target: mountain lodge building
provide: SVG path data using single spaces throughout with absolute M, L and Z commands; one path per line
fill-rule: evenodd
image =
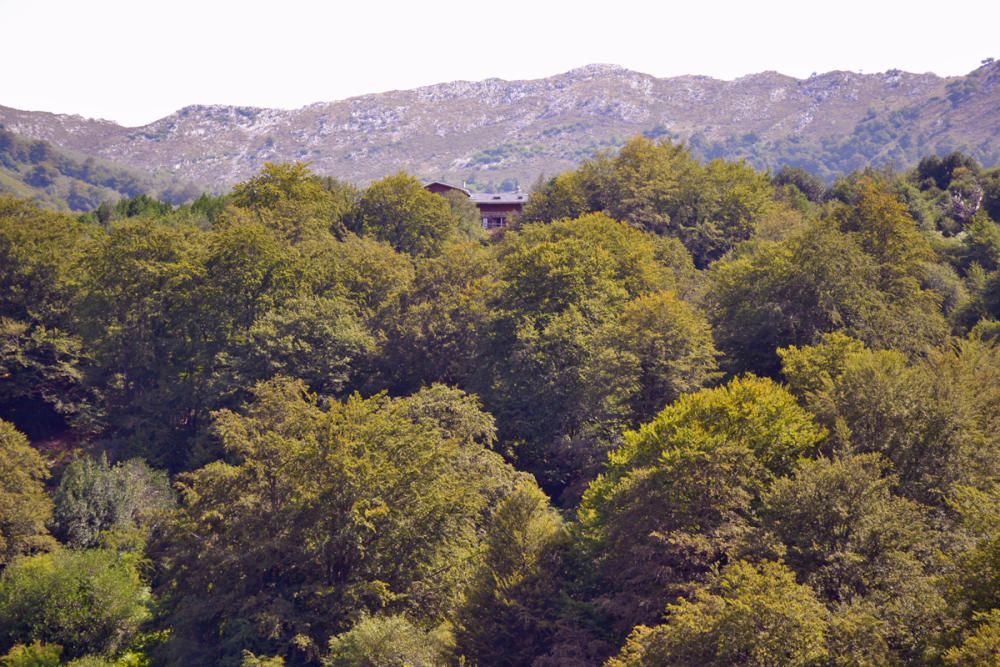
M 434 181 L 425 185 L 425 189 L 436 194 L 443 194 L 450 191 L 458 192 L 470 198 L 479 210 L 484 229 L 491 230 L 503 228 L 509 223 L 511 217 L 522 212 L 524 204 L 528 198 L 528 194 L 519 192 L 511 193 L 472 193 L 465 188 L 438 181 Z

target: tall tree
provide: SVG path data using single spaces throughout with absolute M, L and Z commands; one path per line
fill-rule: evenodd
M 277 380 L 256 387 L 257 398 L 244 414 L 219 412 L 216 424 L 232 462 L 214 462 L 181 478 L 183 505 L 161 543 L 169 624 L 175 629 L 170 645 L 172 659 L 191 664 L 238 664 L 242 650 L 290 656 L 315 665 L 328 637 L 348 629 L 361 614 L 419 612 L 426 629 L 443 620 L 454 607 L 476 557 L 482 526 L 489 507 L 509 492 L 516 475 L 485 447 L 493 438 L 493 420 L 479 411 L 474 398 L 438 385 L 403 399 L 353 397 L 323 406 L 305 393 L 301 382 Z
M 730 369 L 776 376 L 779 366 L 776 348 L 814 343 L 822 334 L 839 331 L 877 347 L 895 347 L 916 353 L 945 340 L 948 327 L 940 309 L 940 298 L 923 289 L 912 272 L 922 270 L 916 264 L 908 269 L 888 269 L 862 247 L 859 234 L 841 232 L 827 220 L 811 224 L 780 243 L 760 242 L 713 266 L 705 301 L 721 350 L 727 355 Z M 881 290 L 883 271 L 887 277 Z
M 824 608 L 809 588 L 797 583 L 792 573 L 778 563 L 764 563 L 757 566 L 738 560 L 695 591 L 693 597 L 668 606 L 665 624 L 650 628 L 641 626 L 634 631 L 620 654 L 607 663 L 608 667 L 638 667 L 648 665 L 674 665 L 686 667 L 719 667 L 737 665 L 760 667 L 779 665 L 806 667 L 821 664 L 828 658 L 827 645 L 828 619 Z
M 361 195 L 351 219 L 351 226 L 354 231 L 388 242 L 397 250 L 419 256 L 435 255 L 440 251 L 445 241 L 457 234 L 460 221 L 453 212 L 447 200 L 424 189 L 417 179 L 404 173 L 398 173 L 375 182 L 368 186 Z
M 689 592 L 717 566 L 739 557 L 752 541 L 755 509 L 760 495 L 775 475 L 788 474 L 800 456 L 813 452 L 825 433 L 784 389 L 770 381 L 746 376 L 721 387 L 685 395 L 637 431 L 625 434 L 625 444 L 609 456 L 607 471 L 589 486 L 579 510 L 580 535 L 602 585 L 595 603 L 611 612 L 617 632 L 624 633 L 636 624 L 655 622 L 666 604 Z
M 837 614 L 858 619 L 863 613 L 875 618 L 871 626 L 877 643 L 885 646 L 893 661 L 908 663 L 931 658 L 945 625 L 946 606 L 941 587 L 931 572 L 937 545 L 925 508 L 892 492 L 896 481 L 888 472 L 892 464 L 876 454 L 860 454 L 831 459 L 805 460 L 798 465 L 794 477 L 777 480 L 765 495 L 762 513 L 762 526 L 775 532 L 786 548 L 785 561 L 801 581 L 808 583 Z
M 614 157 L 602 155 L 583 163 L 578 170 L 552 179 L 535 193 L 525 210 L 524 220 L 549 222 L 590 212 L 601 212 L 643 230 L 680 239 L 691 253 L 698 267 L 704 267 L 753 234 L 757 220 L 772 207 L 773 188 L 768 178 L 744 163 L 716 160 L 704 166 L 698 163 L 685 146 L 637 137 L 628 141 Z
M 380 357 L 384 382 L 396 392 L 403 393 L 413 391 L 424 385 L 438 382 L 468 388 L 474 385 L 476 375 L 482 372 L 482 359 L 492 317 L 490 302 L 497 290 L 498 266 L 492 252 L 472 242 L 446 245 L 439 257 L 422 258 L 416 262 L 413 283 L 400 285 L 399 298 L 391 302 L 377 322 L 386 339 Z
M 549 505 L 548 499 L 533 482 L 522 482 L 496 512 L 491 522 L 486 542 L 486 553 L 458 615 L 456 634 L 456 654 L 475 664 L 509 666 L 526 665 L 547 650 L 558 618 L 565 554 L 569 536 L 559 516 Z
M 338 184 L 327 182 L 311 173 L 304 163 L 280 164 L 267 163 L 259 175 L 234 187 L 231 198 L 232 205 L 251 210 L 259 220 L 293 243 L 297 243 L 323 236 L 331 232 L 340 233 L 344 228 L 344 219 L 353 207 L 355 195 L 352 188 Z
M 51 549 L 55 544 L 45 527 L 52 514 L 52 503 L 45 491 L 44 482 L 49 476 L 48 468 L 44 459 L 10 423 L 0 420 L 0 567 L 6 566 L 20 555 Z
M 926 504 L 941 507 L 956 485 L 984 486 L 997 475 L 997 408 L 1000 398 L 995 385 L 998 367 L 996 350 L 987 345 L 970 341 L 954 349 L 930 351 L 926 358 L 909 364 L 903 355 L 894 351 L 862 351 L 848 354 L 821 383 L 821 388 L 808 399 L 813 410 L 835 435 L 830 444 L 835 451 L 878 452 L 891 462 L 893 471 L 898 477 L 897 490 L 905 496 Z

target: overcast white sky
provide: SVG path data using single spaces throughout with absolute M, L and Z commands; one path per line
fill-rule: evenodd
M 603 0 L 466 0 L 392 2 L 385 0 L 309 2 L 299 0 L 0 0 L 0 105 L 105 118 L 129 125 L 146 124 L 190 103 L 217 103 L 291 108 L 368 93 L 461 79 L 544 77 L 590 63 L 613 63 L 658 76 L 702 74 L 728 79 L 767 69 L 799 77 L 834 69 L 876 72 L 895 68 L 953 76 L 973 70 L 985 57 L 1000 57 L 1000 0 L 901 1 L 861 0 L 748 0 L 725 2 L 714 0 Z

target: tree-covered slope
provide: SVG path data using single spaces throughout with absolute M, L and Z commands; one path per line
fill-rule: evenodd
M 1000 657 L 1000 225 L 1000 173 L 960 153 L 925 157 L 910 171 L 867 170 L 842 176 L 830 187 L 805 170 L 758 171 L 745 162 L 700 161 L 685 146 L 640 137 L 541 184 L 519 220 L 487 237 L 458 203 L 427 191 L 414 176 L 399 172 L 360 188 L 312 173 L 303 164 L 271 164 L 224 195 L 176 207 L 140 195 L 76 216 L 0 195 L 0 665 L 194 667 L 522 666 L 541 667 L 996 666 Z
M 171 174 L 151 175 L 140 169 L 124 167 L 56 147 L 45 141 L 27 139 L 0 127 L 0 192 L 32 201 L 39 205 L 60 210 L 87 211 L 95 209 L 101 202 L 146 194 L 173 203 L 180 203 L 196 196 L 199 191 L 191 184 L 185 184 L 177 177 Z

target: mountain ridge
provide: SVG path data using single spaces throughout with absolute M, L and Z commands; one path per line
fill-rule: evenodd
M 210 189 L 221 190 L 257 172 L 266 161 L 309 161 L 316 172 L 362 183 L 402 169 L 427 178 L 467 181 L 475 188 L 526 186 L 541 174 L 554 175 L 603 150 L 612 150 L 636 133 L 686 142 L 701 157 L 743 158 L 763 169 L 788 164 L 807 168 L 826 178 L 857 168 L 893 163 L 904 167 L 925 154 L 964 150 L 986 165 L 1000 163 L 1000 63 L 987 62 L 965 76 L 945 77 L 892 70 L 871 75 L 837 70 L 800 79 L 769 70 L 728 80 L 696 75 L 659 78 L 615 65 L 594 63 L 543 79 L 454 81 L 309 104 L 292 110 L 245 106 L 192 104 L 149 124 L 133 128 L 73 115 L 23 111 L 0 106 L 0 124 L 15 133 L 134 168 L 182 174 Z

